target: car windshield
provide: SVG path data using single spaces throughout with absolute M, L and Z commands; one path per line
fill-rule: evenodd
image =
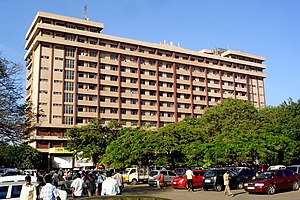
M 130 169 L 125 169 L 124 174 L 129 174 Z
M 275 173 L 273 172 L 263 172 L 265 173 L 261 173 L 259 176 L 259 178 L 264 179 L 266 179 L 273 178 Z
M 158 173 L 158 171 L 152 171 L 150 174 L 151 177 L 156 176 Z
M 216 176 L 216 171 L 208 170 L 210 171 L 206 171 L 204 175 L 204 177 L 211 177 Z

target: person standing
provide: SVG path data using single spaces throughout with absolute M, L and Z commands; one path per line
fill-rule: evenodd
M 116 173 L 113 178 L 116 179 L 117 183 L 118 182 L 120 192 L 119 195 L 123 194 L 122 193 L 123 187 L 124 186 L 123 183 L 123 177 L 120 173 L 120 170 L 118 169 L 117 168 Z
M 101 194 L 102 189 L 102 185 L 103 181 L 107 178 L 102 174 L 104 173 L 100 171 L 97 181 L 98 195 L 99 197 Z
M 39 176 L 38 175 L 37 180 L 38 185 L 36 187 L 36 200 L 39 200 L 40 198 L 40 192 L 42 188 L 46 183 L 44 181 L 43 177 Z
M 72 183 L 70 187 L 72 188 L 72 197 L 75 198 L 80 197 L 82 196 L 84 181 L 81 177 L 81 176 L 78 172 L 76 175 L 76 178 Z
M 186 174 L 188 187 L 188 191 L 191 191 L 191 189 L 194 193 L 193 183 L 193 179 L 192 179 L 194 175 L 190 167 L 189 167 L 185 174 Z
M 30 176 L 26 176 L 25 178 L 25 182 L 22 186 L 21 192 L 20 195 L 20 200 L 36 200 L 36 189 L 35 184 L 34 186 L 31 182 L 31 178 Z
M 229 185 L 230 185 L 230 178 L 231 178 L 228 170 L 224 173 L 223 177 L 225 188 L 224 192 L 224 196 L 229 195 L 227 196 L 232 196 L 233 198 L 234 194 L 231 193 Z
M 120 193 L 120 191 L 119 186 L 117 181 L 111 177 L 111 172 L 107 172 L 106 175 L 107 179 L 103 181 L 102 185 L 101 196 L 105 196 L 107 195 L 111 196 L 112 195 L 116 195 Z
M 59 194 L 57 188 L 51 184 L 52 180 L 52 175 L 48 174 L 45 177 L 45 179 L 46 185 L 42 187 L 40 194 L 40 199 L 43 200 L 56 200 L 54 199 L 60 200 Z

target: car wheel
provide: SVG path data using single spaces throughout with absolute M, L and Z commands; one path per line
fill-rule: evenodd
M 215 189 L 218 193 L 219 192 L 222 190 L 222 186 L 219 184 L 218 183 L 215 187 Z
M 275 192 L 275 186 L 272 184 L 271 183 L 268 187 L 267 193 L 270 194 L 274 194 Z
M 206 191 L 209 189 L 205 187 L 204 188 L 203 186 L 203 190 Z
M 298 190 L 299 188 L 299 182 L 298 181 L 294 181 L 293 186 L 292 190 L 293 189 L 294 190 Z
M 238 189 L 243 189 L 244 187 L 244 185 L 241 181 L 238 185 Z
M 133 185 L 137 185 L 138 183 L 136 179 L 133 179 L 131 183 Z

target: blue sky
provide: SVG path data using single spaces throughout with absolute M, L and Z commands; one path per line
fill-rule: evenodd
M 100 0 L 0 0 L 0 50 L 3 57 L 18 63 L 24 64 L 23 57 L 24 53 L 25 35 L 34 17 L 38 11 L 42 11 L 79 18 L 83 18 L 83 7 L 87 3 L 87 14 L 90 20 L 104 23 L 103 33 L 118 36 L 156 43 L 166 41 L 180 42 L 181 47 L 197 51 L 205 48 L 210 49 L 217 47 L 226 48 L 263 56 L 267 59 L 265 63 L 267 68 L 264 72 L 268 75 L 265 81 L 266 101 L 268 105 L 276 106 L 291 97 L 295 101 L 300 99 L 300 52 L 298 48 L 300 44 L 300 1 L 296 0 L 208 0 Z

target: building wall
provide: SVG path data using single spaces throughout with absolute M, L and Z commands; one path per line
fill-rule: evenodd
M 27 34 L 26 52 L 27 69 L 26 96 L 27 100 L 31 100 L 36 108 L 43 111 L 43 115 L 39 120 L 39 128 L 36 134 L 41 136 L 30 138 L 32 142 L 36 141 L 36 148 L 46 151 L 47 148 L 63 146 L 66 142 L 62 137 L 63 129 L 86 124 L 93 118 L 101 118 L 103 124 L 107 124 L 112 120 L 116 120 L 124 126 L 136 125 L 141 126 L 147 123 L 154 127 L 161 127 L 168 123 L 180 121 L 187 117 L 200 117 L 206 109 L 217 104 L 226 98 L 241 99 L 252 102 L 255 107 L 261 108 L 266 106 L 263 79 L 267 76 L 262 72 L 265 68 L 263 57 L 230 50 L 226 50 L 221 52 L 205 50 L 198 52 L 164 44 L 156 44 L 101 34 L 103 24 L 45 13 L 38 13 Z M 62 134 L 53 134 L 58 128 Z

